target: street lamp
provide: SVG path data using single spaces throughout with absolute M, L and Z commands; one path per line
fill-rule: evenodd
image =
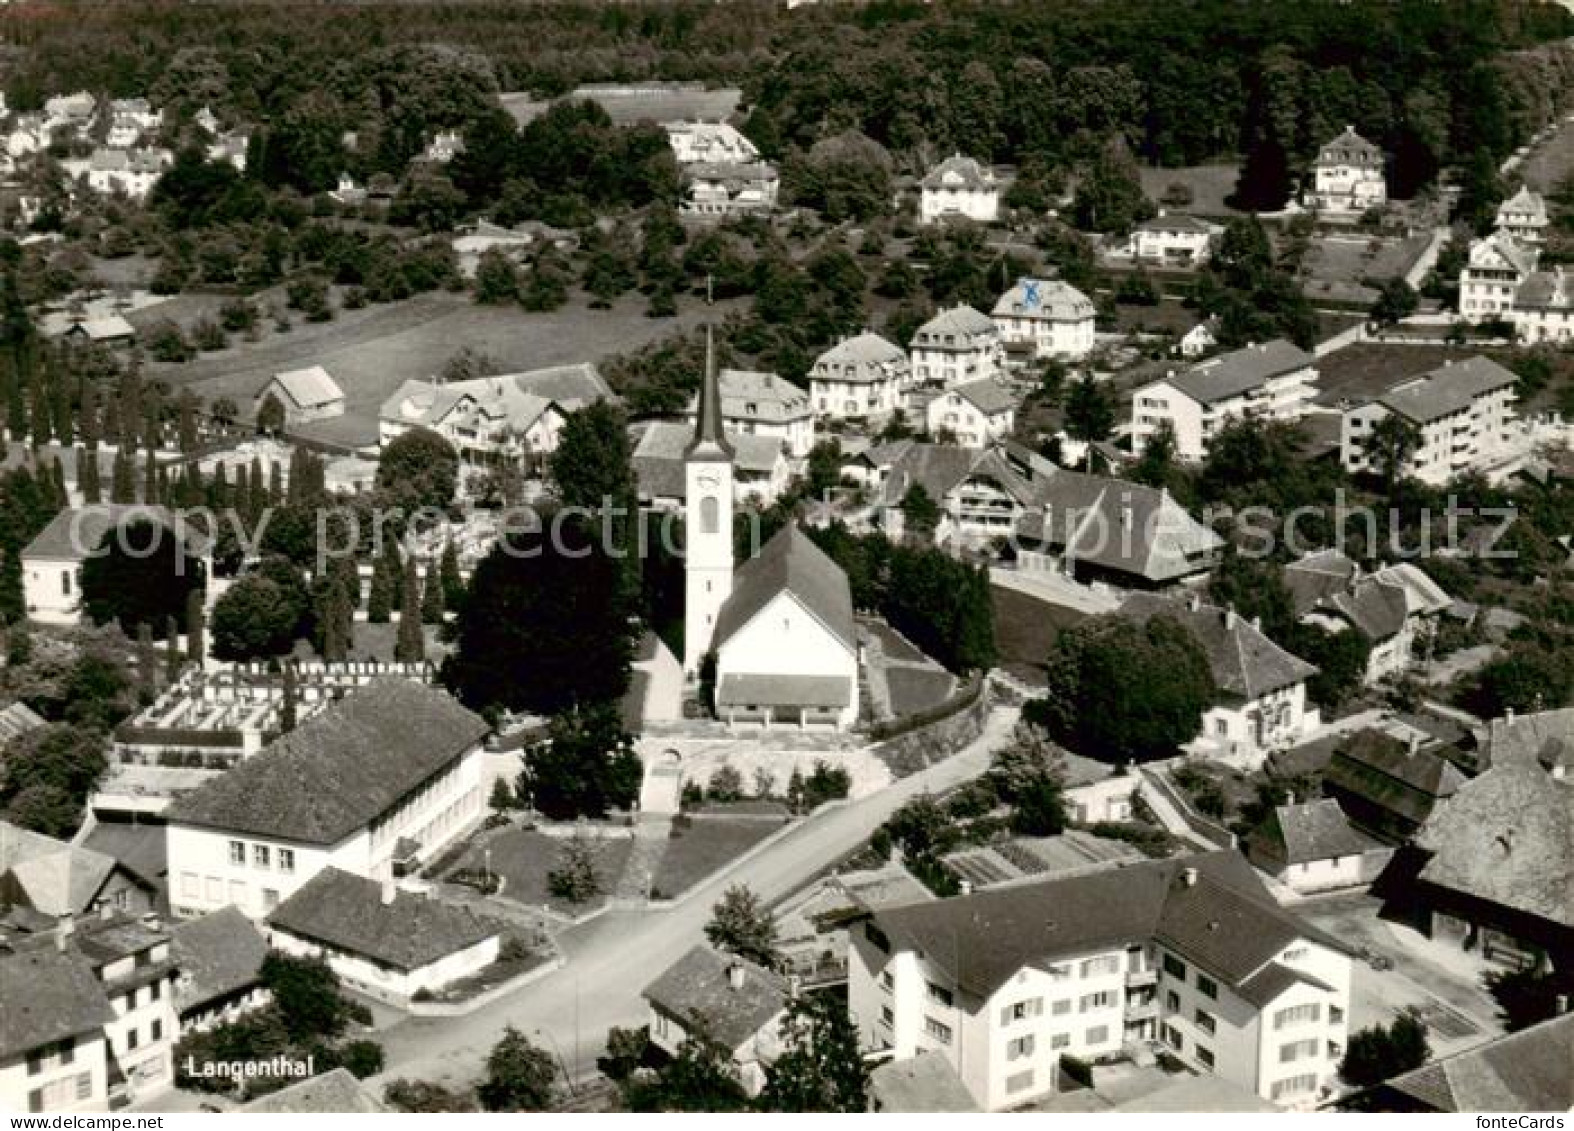
M 574 1077 L 570 1070 L 567 1062 L 558 1043 L 553 1035 L 542 1028 L 538 1027 L 534 1031 L 535 1035 L 543 1039 L 551 1048 L 556 1055 L 567 1085 L 572 1095 L 577 1096 L 577 1088 Z

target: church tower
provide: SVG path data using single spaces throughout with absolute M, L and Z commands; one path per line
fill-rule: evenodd
M 685 451 L 685 571 L 686 575 L 684 673 L 696 674 L 705 655 L 710 651 L 718 615 L 731 590 L 733 569 L 733 451 L 724 434 L 712 330 L 707 326 L 705 369 L 698 400 L 694 438 Z

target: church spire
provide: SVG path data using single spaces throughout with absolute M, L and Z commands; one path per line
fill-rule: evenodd
M 724 433 L 721 400 L 715 362 L 713 327 L 707 322 L 705 366 L 697 404 L 695 436 L 684 454 L 690 458 L 724 458 L 730 460 L 734 452 Z

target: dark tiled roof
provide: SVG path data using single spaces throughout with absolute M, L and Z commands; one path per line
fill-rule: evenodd
M 701 1035 L 730 1053 L 744 1045 L 784 1010 L 787 1002 L 787 987 L 777 975 L 747 960 L 701 945 L 694 947 L 644 989 L 643 996 L 654 1006 L 678 1021 L 690 1034 Z M 736 964 L 742 968 L 742 985 L 734 988 L 729 979 L 729 968 Z
M 1471 358 L 1432 370 L 1421 377 L 1397 386 L 1378 399 L 1382 405 L 1416 423 L 1426 423 L 1467 409 L 1476 398 L 1488 392 L 1515 384 L 1517 379 L 1513 373 L 1492 360 L 1482 357 Z
M 975 1112 L 979 1109 L 947 1058 L 936 1050 L 921 1050 L 913 1058 L 888 1061 L 874 1068 L 870 1074 L 869 1089 L 873 1111 L 888 1113 L 924 1113 Z
M 1414 823 L 1424 821 L 1439 801 L 1452 795 L 1465 781 L 1464 775 L 1449 761 L 1434 751 L 1422 750 L 1411 751 L 1406 742 L 1378 730 L 1364 729 L 1349 738 L 1334 755 L 1326 767 L 1324 779 L 1326 785 L 1364 799 Z
M 1201 404 L 1209 404 L 1237 397 L 1259 387 L 1269 380 L 1316 364 L 1315 357 L 1281 338 L 1264 343 L 1250 346 L 1203 361 L 1166 380 L 1169 384 Z
M 238 1109 L 240 1113 L 258 1114 L 309 1113 L 351 1114 L 358 1113 L 381 1113 L 389 1110 L 345 1068 L 340 1067 L 326 1073 L 306 1079 L 254 1100 Z
M 409 680 L 384 679 L 370 685 L 325 710 L 235 768 L 175 801 L 166 815 L 172 822 L 319 844 L 334 844 L 372 820 L 479 742 L 489 728 L 485 722 L 446 693 Z
M 97 548 L 106 534 L 121 526 L 141 521 L 172 528 L 171 512 L 161 506 L 101 503 L 66 508 L 59 512 L 22 552 L 22 557 L 56 561 L 80 561 Z M 184 531 L 188 552 L 198 554 L 206 553 L 206 541 L 194 528 L 187 526 Z
M 1491 721 L 1488 742 L 1488 761 L 1491 766 L 1538 763 L 1549 769 L 1559 765 L 1568 768 L 1574 764 L 1574 706 Z
M 1323 146 L 1318 155 L 1317 164 L 1328 165 L 1356 164 L 1381 166 L 1383 159 L 1381 148 L 1360 135 L 1349 125 L 1340 135 Z
M 115 1019 L 115 1014 L 91 966 L 74 950 L 58 951 L 50 940 L 48 945 L 9 954 L 0 953 L 0 1056 L 8 1059 L 45 1044 L 97 1030 Z
M 1260 1009 L 1267 1006 L 1288 990 L 1299 984 L 1307 984 L 1331 992 L 1332 987 L 1310 975 L 1272 961 L 1235 987 L 1240 995 Z
M 1284 566 L 1283 580 L 1290 593 L 1296 615 L 1303 615 L 1321 600 L 1345 589 L 1359 573 L 1359 565 L 1338 550 L 1324 550 L 1309 554 Z
M 852 690 L 849 677 L 840 676 L 782 675 L 755 675 L 731 673 L 722 675 L 717 691 L 717 704 L 722 706 L 845 707 L 850 703 Z
M 952 391 L 964 398 L 981 412 L 987 415 L 1002 413 L 1012 410 L 1015 403 L 1008 391 L 991 377 L 957 386 Z
M 1168 615 L 1188 627 L 1206 652 L 1215 684 L 1220 690 L 1248 701 L 1300 682 L 1315 674 L 1318 669 L 1278 646 L 1243 617 L 1212 606 L 1172 600 L 1155 595 L 1138 593 L 1128 597 L 1119 608 L 1120 614 L 1143 622 L 1157 615 Z
M 1353 588 L 1332 594 L 1322 599 L 1317 609 L 1348 622 L 1374 642 L 1382 642 L 1399 634 L 1404 627 L 1409 609 L 1404 589 L 1375 579 L 1355 584 Z
M 118 865 L 113 858 L 92 849 L 69 844 L 0 820 L 0 877 L 9 874 L 32 908 L 48 915 L 78 914 L 87 910 Z
M 651 422 L 637 427 L 640 431 L 631 458 L 641 498 L 684 498 L 686 494 L 686 452 L 693 439 L 693 429 L 687 424 L 671 422 Z M 770 476 L 784 459 L 782 439 L 767 435 L 726 432 L 725 437 L 736 470 L 744 474 Z
M 136 824 L 101 820 L 81 842 L 81 846 L 114 858 L 129 870 L 152 884 L 159 884 L 167 873 L 167 835 L 164 825 Z
M 1394 1078 L 1387 1086 L 1439 1112 L 1540 1111 L 1569 1111 L 1574 1105 L 1574 1014 L 1566 1014 L 1433 1062 Z
M 256 984 L 268 947 L 261 933 L 246 915 L 233 905 L 196 919 L 177 922 L 171 929 L 172 951 L 181 977 L 176 999 L 182 1012 L 198 1009 L 209 1002 L 224 998 Z
M 409 973 L 499 934 L 499 925 L 480 918 L 467 908 L 447 904 L 423 895 L 396 890 L 390 902 L 383 902 L 383 884 L 329 866 L 268 914 L 268 926 L 356 955 L 367 957 Z
M 1342 951 L 1344 946 L 1278 908 L 1239 853 L 1216 852 L 1179 859 L 1149 861 L 1068 878 L 1000 888 L 964 896 L 874 911 L 873 918 L 894 942 L 923 950 L 928 960 L 948 969 L 960 985 L 979 997 L 990 994 L 1023 967 L 1152 938 L 1234 985 L 1249 977 L 1297 937 L 1310 937 Z M 1197 870 L 1196 884 L 1186 886 L 1182 869 L 1189 867 Z
M 1421 881 L 1568 927 L 1574 927 L 1574 780 L 1557 780 L 1537 764 L 1516 764 L 1491 769 L 1461 786 L 1453 796 L 1434 811 L 1416 835 L 1415 844 L 1432 854 L 1420 874 Z
M 740 566 L 734 574 L 732 591 L 720 610 L 715 630 L 715 643 L 718 648 L 746 625 L 779 593 L 791 593 L 827 630 L 850 649 L 856 650 L 856 632 L 847 575 L 794 524 L 790 522 L 763 547 L 759 555 Z
M 1277 806 L 1264 825 L 1253 837 L 1254 849 L 1261 847 L 1271 859 L 1288 865 L 1360 854 L 1381 847 L 1376 841 L 1352 827 L 1335 800 L 1327 798 L 1301 804 Z

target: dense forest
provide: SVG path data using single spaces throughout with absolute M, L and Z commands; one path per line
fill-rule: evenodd
M 1172 0 L 830 4 L 795 8 L 746 0 L 730 3 L 594 3 L 13 5 L 2 15 L 4 87 L 13 108 L 35 107 L 50 93 L 82 89 L 119 96 L 143 95 L 186 114 L 208 104 L 225 120 L 265 124 L 263 176 L 330 178 L 345 161 L 363 173 L 400 171 L 434 128 L 495 129 L 493 93 L 511 90 L 557 95 L 581 82 L 658 78 L 738 84 L 745 92 L 748 131 L 768 156 L 781 157 L 848 130 L 868 135 L 911 168 L 954 148 L 1005 163 L 1081 161 L 1114 134 L 1148 162 L 1177 166 L 1250 152 L 1269 165 L 1304 165 L 1321 142 L 1349 123 L 1395 154 L 1399 195 L 1482 150 L 1499 159 L 1543 121 L 1570 85 L 1568 53 L 1549 44 L 1574 33 L 1574 18 L 1556 5 L 1487 0 L 1353 5 L 1312 0 Z M 344 130 L 356 133 L 352 154 L 341 153 Z

